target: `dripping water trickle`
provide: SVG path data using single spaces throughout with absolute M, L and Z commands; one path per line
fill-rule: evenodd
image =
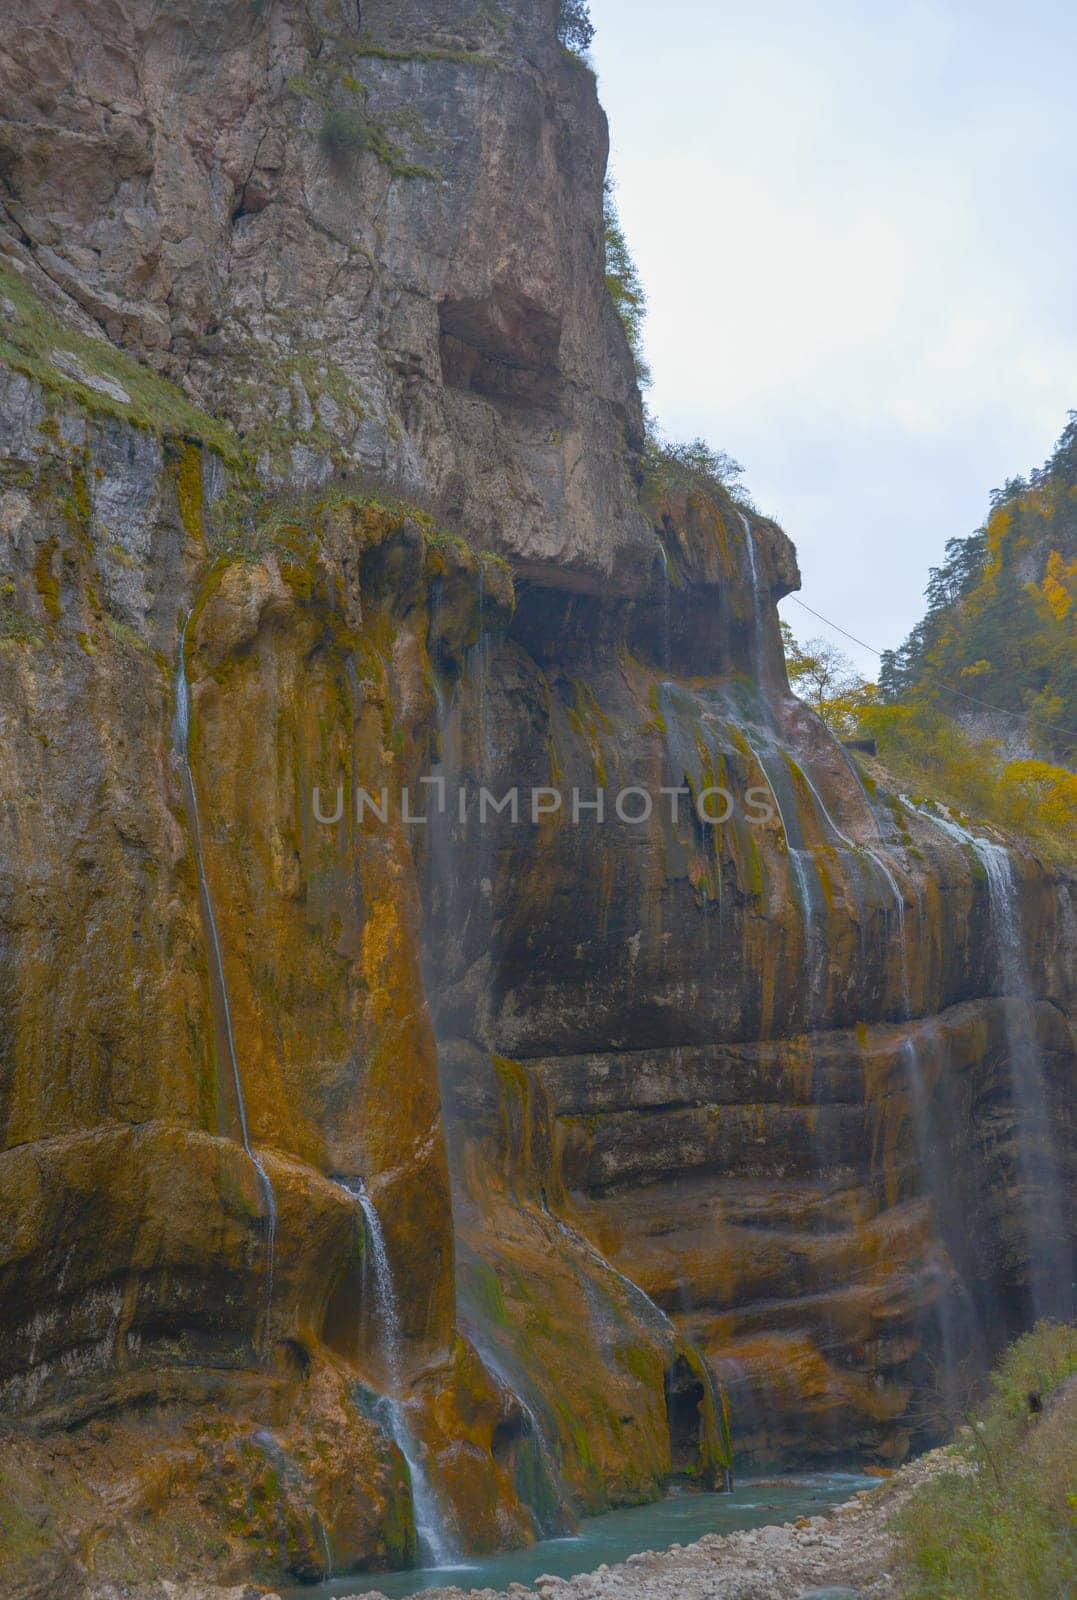
M 1006 1028 L 1016 1119 L 1017 1150 L 1029 1214 L 1030 1271 L 1033 1311 L 1036 1318 L 1050 1314 L 1071 1316 L 1073 1307 L 1073 1262 L 1066 1245 L 1066 1222 L 1060 1202 L 1061 1190 L 1047 1100 L 1044 1068 L 1034 1024 L 1019 1021 L 1012 1006 L 1006 1005 Z M 986 873 L 1003 993 L 1030 1003 L 1032 987 L 1025 954 L 1017 884 L 1009 851 L 990 841 L 978 838 L 973 845 Z M 1037 1188 L 1041 1195 L 1040 1207 L 1032 1199 Z
M 267 1283 L 263 1339 L 268 1336 L 274 1289 L 277 1210 L 275 1193 L 267 1171 L 251 1144 L 244 1096 L 235 1043 L 230 1004 L 217 923 L 205 865 L 198 801 L 189 755 L 192 705 L 185 658 L 187 632 L 192 613 L 188 612 L 181 631 L 175 684 L 174 751 L 180 769 L 189 830 L 196 863 L 201 911 L 206 940 L 212 998 L 219 1020 L 230 1068 L 242 1145 L 255 1170 L 262 1196 L 266 1219 Z
M 882 856 L 865 844 L 864 851 L 886 882 L 893 900 L 896 922 L 902 1002 L 902 1020 L 908 1020 L 912 1014 L 912 1002 L 910 969 L 906 927 L 906 911 L 903 893 L 895 875 Z
M 903 1018 L 907 1019 L 911 1014 L 912 1009 L 904 895 L 895 875 L 880 853 L 866 843 L 859 846 L 838 826 L 812 778 L 804 767 L 798 765 L 797 770 L 813 798 L 824 821 L 840 848 L 861 863 L 866 859 L 876 875 L 885 885 L 894 908 L 900 966 Z M 861 928 L 863 933 L 863 918 L 861 914 Z

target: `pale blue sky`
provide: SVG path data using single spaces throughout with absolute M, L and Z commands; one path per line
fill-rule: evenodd
M 1047 0 L 1024 5 L 916 0 L 761 0 L 740 4 L 685 0 L 591 0 L 600 95 L 609 116 L 620 211 L 650 299 L 646 345 L 655 380 L 649 401 L 668 433 L 703 437 L 740 460 L 759 508 L 778 517 L 799 546 L 804 601 L 879 647 L 896 646 L 922 612 L 922 590 L 947 538 L 970 532 L 983 520 L 991 487 L 1043 460 L 1077 401 L 1077 8 Z M 788 602 L 782 608 L 801 638 L 826 631 Z M 862 667 L 874 670 L 874 658 L 847 646 Z

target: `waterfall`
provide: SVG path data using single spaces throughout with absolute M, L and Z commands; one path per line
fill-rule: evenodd
M 794 844 L 774 780 L 759 747 L 750 740 L 742 724 L 740 731 L 765 779 L 776 809 L 786 843 L 791 868 L 796 884 L 801 913 L 804 938 L 804 970 L 806 997 L 806 1031 L 811 1032 L 815 1013 L 815 998 L 819 945 L 816 933 L 814 899 L 809 871 L 810 857 L 808 852 Z M 825 957 L 826 952 L 824 940 L 823 953 Z
M 1029 1018 L 1021 1019 L 1006 1005 L 1006 1030 L 1015 1115 L 1018 1158 L 1028 1216 L 1029 1265 L 1033 1312 L 1037 1318 L 1050 1314 L 1071 1316 L 1073 1303 L 1073 1261 L 1067 1245 L 1067 1224 L 1060 1204 L 1061 1190 L 1047 1099 L 1045 1075 L 1037 1034 Z M 987 874 L 991 911 L 1003 995 L 1013 995 L 1029 1006 L 1034 998 L 1022 934 L 1018 890 L 1010 854 L 1005 848 L 985 839 L 973 839 L 973 846 Z
M 345 1186 L 358 1203 L 365 1221 L 366 1249 L 363 1256 L 364 1274 L 369 1260 L 373 1278 L 373 1300 L 380 1357 L 388 1390 L 384 1400 L 385 1415 L 393 1438 L 409 1467 L 415 1523 L 423 1565 L 430 1567 L 451 1566 L 455 1555 L 420 1455 L 418 1444 L 411 1430 L 401 1398 L 403 1338 L 398 1298 L 384 1233 L 373 1199 L 361 1183 Z
M 485 563 L 480 555 L 478 579 L 478 637 L 472 651 L 476 666 L 475 675 L 478 704 L 479 739 L 478 770 L 477 776 L 481 785 L 490 766 L 490 751 L 488 717 L 488 694 L 490 639 L 486 631 L 485 611 L 486 607 L 486 584 Z
M 765 659 L 764 640 L 764 621 L 754 538 L 750 522 L 744 512 L 738 512 L 744 535 L 748 561 L 753 610 L 753 631 L 751 655 L 756 678 L 761 681 L 764 676 Z
M 944 1168 L 934 1135 L 936 1130 L 918 1040 L 910 1034 L 902 1043 L 902 1056 L 911 1102 L 919 1168 L 924 1189 L 931 1200 L 940 1234 L 943 1226 L 942 1211 L 946 1189 Z M 958 1398 L 958 1361 L 959 1341 L 955 1325 L 955 1313 L 950 1288 L 939 1295 L 935 1305 L 939 1333 L 942 1374 L 939 1397 L 944 1406 L 944 1416 L 948 1418 Z
M 1074 1313 L 1074 1263 L 1064 1211 L 1042 1056 L 1033 1021 L 1028 1014 L 1035 998 L 1025 952 L 1017 882 L 1010 853 L 1004 846 L 975 835 L 951 819 L 918 808 L 902 796 L 904 803 L 975 853 L 986 876 L 997 963 L 999 993 L 1002 998 L 1017 1160 L 1023 1199 L 1032 1317 L 1054 1316 L 1069 1319 Z
M 323 1581 L 333 1580 L 334 1573 L 331 1550 L 328 1534 L 324 1521 L 316 1511 L 315 1518 L 319 1532 L 323 1551 L 324 1562 Z
M 618 1269 L 591 1244 L 589 1240 L 568 1225 L 564 1220 L 547 1209 L 546 1213 L 557 1229 L 598 1266 L 619 1281 L 644 1308 L 646 1321 L 660 1323 L 663 1332 L 675 1341 L 677 1336 L 674 1326 L 667 1314 L 660 1309 L 641 1286 Z
M 235 1043 L 229 997 L 218 930 L 203 852 L 198 802 L 189 753 L 192 701 L 186 672 L 185 653 L 187 632 L 192 613 L 188 611 L 181 631 L 175 685 L 174 750 L 180 769 L 189 830 L 196 862 L 200 904 L 206 940 L 211 992 L 229 1059 L 242 1144 L 255 1170 L 262 1196 L 266 1219 L 267 1285 L 263 1338 L 268 1336 L 274 1288 L 277 1211 L 275 1194 L 268 1174 L 251 1144 L 244 1096 Z
M 904 897 L 893 871 L 875 849 L 866 844 L 859 846 L 839 828 L 808 772 L 798 764 L 797 770 L 811 793 L 826 824 L 842 849 L 854 856 L 860 863 L 865 857 L 885 884 L 894 905 L 901 965 L 904 1014 L 906 1017 L 912 1014 Z
M 663 542 L 659 539 L 658 544 L 659 558 L 662 571 L 662 636 L 661 641 L 663 670 L 668 674 L 670 670 L 671 650 L 671 580 L 669 556 Z
M 521 1392 L 521 1384 L 511 1377 L 505 1364 L 495 1352 L 487 1340 L 479 1337 L 469 1317 L 466 1332 L 482 1363 L 513 1396 L 529 1420 L 531 1432 L 545 1478 L 550 1499 L 556 1506 L 557 1516 L 543 1523 L 540 1506 L 529 1504 L 537 1538 L 543 1539 L 560 1536 L 574 1526 L 574 1518 L 565 1500 L 562 1482 L 546 1432 L 536 1412 Z
M 864 850 L 888 885 L 895 907 L 900 965 L 903 1015 L 903 1020 L 909 1019 L 912 1014 L 911 982 L 906 929 L 906 908 L 903 894 L 896 877 L 882 856 L 869 846 L 865 845 Z

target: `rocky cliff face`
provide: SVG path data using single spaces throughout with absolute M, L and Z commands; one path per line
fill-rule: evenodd
M 586 1509 L 650 1496 L 673 1476 L 721 1484 L 730 1449 L 764 1461 L 898 1455 L 938 1427 L 938 1383 L 1031 1313 L 1066 1309 L 1073 1276 L 1062 1203 L 1073 1147 L 1062 1118 L 1072 1065 L 1073 881 L 856 766 L 786 689 L 773 603 L 799 581 L 789 541 L 716 491 L 642 485 L 640 398 L 602 276 L 601 187 L 607 139 L 590 74 L 556 45 L 554 3 L 362 5 L 237 4 L 37 6 L 0 61 L 2 492 L 0 499 L 0 1410 L 0 1531 L 14 1592 L 71 1591 L 87 1572 L 297 1575 L 525 1541 Z
M 359 35 L 355 3 L 121 4 L 38 8 L 4 63 L 3 167 L 10 232 L 47 278 L 113 339 L 233 422 L 269 480 L 318 484 L 340 469 L 372 471 L 435 499 L 477 542 L 558 583 L 638 591 L 646 579 L 652 544 L 631 483 L 631 452 L 641 444 L 641 408 L 619 323 L 604 291 L 601 185 L 608 141 L 591 74 L 556 44 L 555 5 L 365 1 Z

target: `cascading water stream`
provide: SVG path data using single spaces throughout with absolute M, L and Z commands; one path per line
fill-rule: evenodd
M 390 1432 L 409 1468 L 416 1530 L 423 1566 L 444 1567 L 452 1564 L 456 1556 L 444 1524 L 401 1399 L 403 1335 L 397 1293 L 383 1229 L 374 1202 L 363 1184 L 344 1185 L 359 1205 L 365 1221 L 366 1249 L 363 1254 L 364 1273 L 369 1260 L 373 1278 L 373 1300 L 380 1358 L 388 1391 L 383 1399 Z
M 821 815 L 840 847 L 860 861 L 865 857 L 885 884 L 894 904 L 901 964 L 904 1014 L 907 1018 L 911 1013 L 911 992 L 908 958 L 904 896 L 893 872 L 879 853 L 868 844 L 858 845 L 838 827 L 811 777 L 804 767 L 798 765 L 797 769 L 813 797 Z
M 669 556 L 663 542 L 659 539 L 658 544 L 660 566 L 662 571 L 662 669 L 668 674 L 670 670 L 671 654 L 671 578 Z
M 910 1034 L 902 1043 L 902 1057 L 910 1098 L 921 1180 L 933 1206 L 936 1218 L 940 1221 L 946 1187 L 945 1174 L 918 1040 Z M 957 1394 L 958 1346 L 953 1300 L 948 1288 L 938 1295 L 935 1305 L 942 1362 L 943 1398 L 947 1414 L 952 1410 Z
M 659 1323 L 666 1334 L 676 1339 L 676 1331 L 669 1317 L 655 1303 L 642 1287 L 619 1270 L 582 1235 L 570 1227 L 563 1219 L 547 1209 L 546 1214 L 562 1234 L 604 1271 L 619 1281 L 646 1309 L 646 1321 Z
M 1017 1126 L 1017 1148 L 1029 1216 L 1030 1274 L 1034 1315 L 1040 1317 L 1049 1314 L 1073 1314 L 1073 1261 L 1065 1245 L 1067 1230 L 1060 1200 L 1062 1191 L 1057 1166 L 1041 1053 L 1035 1027 L 1021 1024 L 1010 1006 L 1006 1008 L 1006 1029 Z M 1032 993 L 1021 926 L 1018 890 L 1009 851 L 991 841 L 979 839 L 973 845 L 986 873 L 1003 990 L 1030 1005 Z M 1041 1196 L 1038 1204 L 1032 1199 L 1037 1187 Z
M 479 1337 L 469 1318 L 467 1334 L 484 1367 L 492 1373 L 517 1402 L 529 1420 L 532 1438 L 535 1444 L 545 1477 L 547 1492 L 556 1510 L 556 1517 L 543 1522 L 540 1507 L 532 1504 L 530 1508 L 536 1527 L 537 1538 L 546 1538 L 559 1536 L 572 1527 L 574 1520 L 565 1500 L 560 1475 L 546 1431 L 534 1409 L 521 1393 L 521 1384 L 511 1376 L 506 1366 L 486 1340 Z
M 256 1172 L 266 1214 L 267 1283 L 263 1337 L 268 1335 L 274 1288 L 277 1211 L 275 1193 L 267 1172 L 251 1144 L 244 1096 L 235 1043 L 229 997 L 217 924 L 206 870 L 196 789 L 189 754 L 192 703 L 186 671 L 185 654 L 187 632 L 192 613 L 188 612 L 181 631 L 175 684 L 174 751 L 180 769 L 189 829 L 196 862 L 203 925 L 205 930 L 211 989 L 230 1066 L 242 1145 Z
M 757 681 L 762 682 L 765 675 L 766 656 L 764 645 L 764 625 L 761 593 L 754 538 L 751 525 L 744 512 L 738 513 L 744 534 L 748 563 L 753 610 L 753 631 L 751 651 L 752 663 Z
M 1073 1315 L 1075 1297 L 1074 1268 L 1049 1110 L 1044 1067 L 1038 1038 L 1028 1012 L 1034 998 L 1025 952 L 1018 889 L 1010 853 L 1004 846 L 975 835 L 951 819 L 915 806 L 902 796 L 904 804 L 976 854 L 986 876 L 1004 1018 L 1018 1169 L 1021 1182 L 1033 1317 L 1055 1316 L 1067 1320 Z
M 332 1556 L 328 1533 L 325 1524 L 320 1516 L 315 1512 L 315 1516 L 323 1551 L 324 1562 L 323 1581 L 330 1581 L 334 1576 Z
M 907 938 L 905 901 L 903 893 L 895 875 L 882 856 L 865 844 L 864 851 L 888 885 L 895 907 L 902 999 L 902 1018 L 907 1021 L 912 1014 L 911 978 Z
M 810 1032 L 814 1023 L 817 976 L 817 944 L 814 899 L 805 851 L 795 844 L 778 793 L 778 787 L 759 746 L 751 741 L 742 724 L 740 731 L 766 781 L 783 831 L 791 867 L 796 883 L 803 924 L 806 1028 Z

